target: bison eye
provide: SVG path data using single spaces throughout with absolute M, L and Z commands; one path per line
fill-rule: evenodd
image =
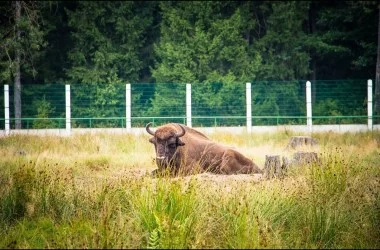
M 168 145 L 168 147 L 173 149 L 176 148 L 176 144 L 174 143 L 172 143 Z

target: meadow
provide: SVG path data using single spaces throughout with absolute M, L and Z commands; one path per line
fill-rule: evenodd
M 0 138 L 0 248 L 233 248 L 380 248 L 380 132 L 343 133 L 313 133 L 319 144 L 316 150 L 321 162 L 289 169 L 284 178 L 258 180 L 249 175 L 239 175 L 225 176 L 206 174 L 172 178 L 151 178 L 149 172 L 155 169 L 153 145 L 148 142 L 149 135 L 113 134 L 104 133 L 73 135 L 69 137 L 49 136 L 15 135 Z M 293 132 L 235 134 L 217 133 L 209 135 L 213 140 L 235 147 L 263 168 L 266 155 L 289 155 L 293 153 L 284 150 Z

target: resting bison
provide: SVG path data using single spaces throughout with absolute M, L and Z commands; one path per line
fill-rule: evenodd
M 171 174 L 178 175 L 179 173 L 186 174 L 198 173 L 207 171 L 218 174 L 237 174 L 262 173 L 262 171 L 257 165 L 237 151 L 230 147 L 218 144 L 212 141 L 205 135 L 193 129 L 183 125 L 174 123 L 171 123 L 158 127 L 155 132 L 150 129 L 151 123 L 146 124 L 146 131 L 153 136 L 149 141 L 154 144 L 156 153 L 156 162 L 158 169 L 152 172 L 153 176 L 168 170 Z

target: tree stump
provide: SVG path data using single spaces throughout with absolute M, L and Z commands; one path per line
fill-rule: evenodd
M 287 149 L 296 149 L 297 147 L 304 146 L 314 146 L 318 144 L 318 143 L 314 138 L 306 136 L 292 136 L 286 148 Z
M 264 177 L 268 179 L 276 177 L 282 177 L 283 175 L 283 173 L 279 155 L 266 155 L 266 158 L 264 168 Z
M 289 160 L 286 156 L 282 156 L 282 164 L 279 155 L 266 155 L 264 169 L 263 168 L 264 173 L 263 174 L 264 178 L 269 179 L 277 177 L 277 178 L 281 178 L 285 176 L 288 169 L 290 168 L 308 164 L 319 163 L 320 161 L 316 152 L 307 152 L 299 151 L 294 153 L 292 159 Z
M 315 163 L 319 162 L 319 159 L 317 153 L 313 152 L 308 152 L 298 151 L 300 152 L 296 152 L 293 156 L 293 159 L 291 163 L 293 165 L 301 165 Z

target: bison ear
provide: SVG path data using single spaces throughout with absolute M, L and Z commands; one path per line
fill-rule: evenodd
M 181 139 L 177 138 L 177 145 L 180 146 L 184 146 L 185 144 Z
M 151 137 L 153 138 L 149 139 L 149 142 L 154 144 L 156 142 L 155 137 Z

